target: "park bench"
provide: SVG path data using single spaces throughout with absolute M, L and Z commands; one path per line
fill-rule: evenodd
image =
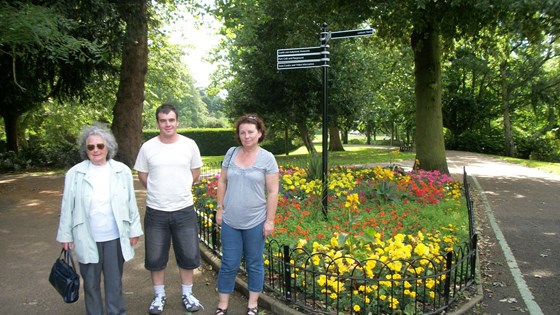
M 405 152 L 413 151 L 414 149 L 414 144 L 411 142 L 409 142 L 401 141 L 399 147 L 400 151 Z

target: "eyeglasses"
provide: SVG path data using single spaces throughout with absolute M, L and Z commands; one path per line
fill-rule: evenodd
M 256 122 L 257 118 L 257 117 L 253 115 L 249 115 L 245 117 L 248 119 L 255 120 Z
M 87 150 L 92 151 L 97 147 L 97 149 L 102 150 L 105 148 L 105 144 L 101 143 L 99 143 L 95 145 L 93 144 L 91 144 L 87 145 Z

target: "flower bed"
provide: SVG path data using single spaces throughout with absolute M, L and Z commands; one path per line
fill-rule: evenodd
M 307 291 L 313 286 L 312 294 L 326 296 L 322 311 L 334 310 L 357 313 L 401 311 L 406 314 L 416 313 L 419 307 L 435 299 L 446 278 L 445 274 L 434 277 L 429 276 L 441 273 L 447 253 L 454 250 L 455 246 L 468 242 L 468 217 L 461 184 L 447 175 L 436 172 L 415 171 L 406 173 L 399 170 L 379 167 L 371 168 L 357 168 L 337 167 L 330 169 L 328 183 L 328 211 L 323 212 L 321 200 L 322 185 L 320 179 L 311 179 L 305 169 L 296 167 L 281 168 L 281 187 L 273 239 L 276 244 L 288 245 L 293 251 L 291 264 L 293 268 L 291 276 L 298 290 Z M 217 178 L 204 179 L 195 189 L 197 209 L 207 209 L 210 225 L 211 213 L 216 205 Z M 282 273 L 282 265 L 278 269 L 269 267 L 268 272 Z M 271 264 L 271 257 L 265 257 L 265 264 Z M 312 269 L 313 277 L 308 274 Z M 366 279 L 378 279 L 372 282 Z

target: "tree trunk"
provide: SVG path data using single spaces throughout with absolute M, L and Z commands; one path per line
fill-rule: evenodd
M 333 152 L 336 151 L 344 151 L 344 148 L 341 140 L 339 128 L 335 127 L 330 127 L 329 129 L 328 127 L 330 141 L 329 144 L 329 151 Z
M 298 123 L 297 126 L 301 137 L 306 148 L 310 154 L 316 154 L 317 152 L 314 146 L 310 137 L 308 128 L 304 124 Z
M 416 158 L 419 163 L 416 167 L 426 170 L 436 170 L 448 174 L 449 172 L 446 159 L 445 146 L 443 134 L 443 127 L 441 93 L 442 89 L 441 84 L 441 57 L 439 33 L 430 26 L 420 30 L 414 30 L 411 36 L 411 45 L 414 53 L 415 69 L 416 124 Z
M 505 152 L 506 156 L 512 157 L 516 157 L 516 147 L 513 138 L 509 101 L 509 89 L 507 81 L 507 75 L 506 71 L 507 65 L 505 61 L 504 63 L 500 64 L 500 72 L 502 84 L 501 83 L 502 95 L 502 105 L 503 123 L 503 127 L 505 146 Z
M 132 168 L 142 142 L 142 116 L 144 96 L 145 76 L 147 69 L 147 58 L 148 54 L 147 41 L 147 0 L 119 1 L 119 9 L 126 22 L 126 37 L 124 45 L 120 75 L 120 80 L 116 103 L 114 108 L 112 130 L 119 145 L 119 149 L 116 158 Z
M 6 136 L 6 151 L 12 151 L 16 153 L 19 152 L 18 137 L 18 116 L 14 115 L 7 115 L 3 117 Z

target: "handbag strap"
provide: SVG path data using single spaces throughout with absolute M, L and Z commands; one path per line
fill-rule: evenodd
M 75 271 L 76 269 L 74 263 L 74 261 L 70 249 L 66 250 L 63 247 L 60 256 L 61 257 L 66 261 L 68 265 L 72 265 L 71 266 Z

